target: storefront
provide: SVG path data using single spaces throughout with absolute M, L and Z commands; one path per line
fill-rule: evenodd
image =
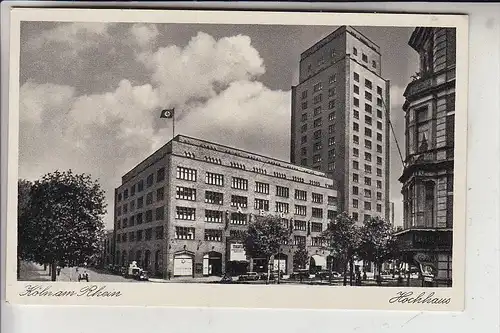
M 192 254 L 185 252 L 183 253 L 179 253 L 174 255 L 174 266 L 173 273 L 174 271 L 174 276 L 185 276 L 183 277 L 189 276 L 193 276 L 194 265 L 193 256 Z
M 229 259 L 226 265 L 226 272 L 229 274 L 234 276 L 244 274 L 248 271 L 249 267 L 249 263 L 246 256 L 246 252 L 242 243 L 238 242 L 230 242 L 228 245 L 228 251 L 227 251 Z
M 203 258 L 203 275 L 206 276 L 221 276 L 222 274 L 222 254 L 218 252 L 212 251 L 210 252 L 205 254 Z

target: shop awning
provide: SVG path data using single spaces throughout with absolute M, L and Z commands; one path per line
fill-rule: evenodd
M 326 258 L 319 255 L 313 255 L 312 258 L 314 261 L 315 266 L 319 266 L 323 268 L 326 268 L 327 265 Z

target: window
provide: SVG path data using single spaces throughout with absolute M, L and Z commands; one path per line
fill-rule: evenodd
M 355 97 L 353 100 L 353 102 L 354 106 L 359 107 L 359 99 Z
M 319 94 L 313 97 L 313 103 L 316 104 L 322 102 L 322 94 Z
M 157 202 L 160 201 L 164 200 L 164 187 L 161 187 L 157 189 L 156 194 Z
M 359 131 L 359 124 L 357 123 L 353 123 L 353 130 L 357 132 Z
M 122 242 L 127 242 L 127 233 L 123 233 L 122 236 Z
M 222 211 L 214 210 L 205 210 L 205 222 L 216 223 L 221 223 L 222 221 L 223 213 Z
M 303 166 L 307 166 L 307 158 L 305 158 L 301 160 L 301 165 Z
M 196 210 L 195 208 L 187 207 L 181 207 L 177 206 L 176 209 L 176 219 L 185 220 L 193 220 L 193 222 L 196 218 L 196 213 L 195 215 Z
M 353 49 L 353 55 L 357 55 L 357 50 L 354 46 Z
M 313 135 L 313 136 L 315 140 L 320 139 L 321 139 L 321 130 L 316 130 Z
M 294 235 L 294 245 L 297 245 L 306 244 L 306 236 L 300 236 L 296 235 L 295 237 Z
M 376 138 L 377 136 L 377 141 L 382 141 L 382 134 L 381 133 L 377 133 Z
M 314 128 L 321 126 L 322 123 L 322 119 L 320 118 L 316 118 L 318 119 L 315 119 L 313 124 Z
M 148 241 L 152 239 L 152 228 L 149 228 L 145 230 L 145 240 Z
M 147 210 L 145 216 L 145 222 L 147 223 L 151 223 L 153 220 L 153 214 L 152 210 Z
M 354 170 L 358 170 L 359 168 L 359 162 L 355 161 L 353 161 L 353 168 Z
M 382 193 L 381 192 L 377 192 L 376 195 L 377 200 L 382 200 Z
M 224 186 L 224 175 L 215 173 L 207 172 L 206 171 L 205 183 L 207 184 L 219 186 Z
M 232 177 L 232 186 L 231 186 L 233 189 L 248 190 L 248 180 L 243 178 L 236 177 Z
M 364 184 L 370 186 L 371 186 L 371 178 L 369 177 L 364 177 Z
M 328 92 L 328 96 L 330 97 L 334 97 L 336 94 L 336 87 L 333 87 L 329 89 Z
M 372 89 L 372 82 L 370 80 L 366 79 L 365 80 L 365 87 L 369 89 Z
M 354 81 L 359 82 L 359 74 L 355 72 L 354 71 L 353 78 L 354 76 Z
M 364 157 L 365 160 L 369 162 L 371 162 L 372 158 L 372 157 L 371 153 L 365 152 Z
M 289 204 L 287 203 L 280 202 L 276 202 L 275 205 L 275 211 L 277 212 L 286 214 L 289 213 Z
M 362 59 L 364 62 L 368 62 L 368 58 L 366 54 L 362 54 Z
M 323 218 L 323 209 L 319 208 L 317 208 L 313 207 L 312 210 L 312 217 L 317 218 Z
M 372 60 L 372 67 L 375 68 L 377 67 L 376 61 Z
M 320 142 L 316 142 L 313 147 L 313 150 L 316 151 L 321 150 L 322 148 L 322 143 Z
M 322 84 L 323 83 L 320 82 L 316 83 L 313 87 L 313 91 L 316 92 L 321 91 L 322 89 Z
M 158 239 L 163 239 L 164 235 L 164 227 L 162 226 L 157 226 L 155 229 L 155 239 L 160 240 Z
M 323 195 L 321 194 L 316 193 L 312 193 L 312 202 L 317 203 L 321 203 L 319 204 L 323 203 Z
M 302 113 L 301 120 L 303 121 L 307 121 L 307 115 L 305 112 L 303 115 Z
M 122 199 L 122 193 L 119 193 L 117 197 L 117 201 L 120 202 Z
M 382 88 L 383 87 L 377 86 L 377 94 L 381 96 L 382 96 L 383 93 Z
M 305 102 L 302 102 L 301 106 L 303 110 L 307 109 L 308 105 L 307 101 L 303 101 Z
M 205 203 L 215 204 L 222 205 L 223 203 L 223 193 L 214 192 L 210 191 L 205 191 Z
M 130 189 L 131 193 L 131 194 L 129 195 L 134 196 L 136 192 L 136 184 L 133 184 Z
M 358 157 L 359 155 L 359 149 L 357 148 L 353 148 L 353 155 L 354 157 Z
M 371 210 L 371 202 L 364 202 L 364 209 L 367 210 Z
M 152 204 L 153 202 L 153 192 L 149 192 L 146 196 L 146 204 L 147 206 Z
M 331 162 L 329 162 L 327 167 L 328 171 L 333 171 L 335 168 L 335 162 L 333 161 Z
M 302 147 L 301 150 L 301 155 L 307 155 L 307 148 L 306 147 Z
M 359 220 L 359 216 L 358 213 L 354 212 L 353 211 L 352 217 L 354 221 L 358 221 Z
M 129 234 L 129 238 L 130 242 L 134 242 L 135 240 L 135 232 L 130 232 Z
M 314 110 L 314 116 L 315 116 L 319 115 L 322 111 L 321 107 L 316 107 Z
M 379 168 L 378 167 L 376 173 L 377 171 L 377 176 L 381 177 L 382 175 L 382 170 Z
M 306 99 L 308 94 L 308 91 L 307 90 L 303 90 L 301 96 L 302 94 L 302 99 Z
M 378 118 L 382 118 L 382 111 L 381 110 L 377 110 L 377 116 Z
M 368 128 L 365 128 L 365 136 L 371 137 L 372 135 L 372 130 Z
M 128 189 L 125 189 L 123 193 L 123 198 L 126 199 L 127 199 L 129 195 L 128 194 Z
M 365 173 L 370 174 L 371 174 L 371 166 L 366 164 L 364 165 Z
M 306 216 L 307 212 L 307 207 L 303 205 L 295 205 L 295 215 Z
M 307 229 L 307 222 L 302 220 L 295 220 L 293 226 L 294 230 L 306 231 Z
M 313 163 L 320 163 L 322 159 L 321 156 L 322 155 L 316 154 L 318 155 L 314 155 L 313 158 Z
M 376 210 L 377 212 L 381 212 L 382 210 L 382 205 L 380 204 L 376 204 Z
M 382 130 L 382 123 L 383 122 L 377 121 L 377 129 Z
M 370 113 L 371 115 L 372 111 L 372 106 L 366 103 L 365 104 L 365 112 Z
M 301 143 L 303 144 L 307 142 L 307 135 L 303 136 L 301 138 Z
M 123 208 L 123 214 L 127 214 L 128 212 L 128 204 L 124 204 L 122 210 Z
M 176 199 L 195 201 L 196 201 L 196 189 L 184 187 L 177 186 L 176 191 Z
M 368 92 L 365 92 L 365 99 L 369 101 L 372 101 L 372 94 Z
M 143 223 L 143 215 L 142 213 L 138 213 L 136 216 L 136 220 L 137 224 L 138 225 Z
M 179 179 L 191 181 L 196 181 L 197 177 L 197 171 L 194 169 L 187 168 L 183 167 L 177 167 L 177 179 Z
M 352 182 L 358 183 L 359 181 L 359 175 L 354 173 L 353 176 L 352 180 L 354 181 Z
M 210 229 L 205 229 L 204 234 L 204 240 L 207 241 L 212 241 L 221 242 L 222 240 L 222 230 Z
M 259 210 L 269 211 L 269 200 L 259 199 L 255 199 L 254 205 L 254 209 Z
M 364 146 L 365 144 L 365 148 L 370 149 L 372 149 L 372 142 L 370 141 L 371 140 L 365 139 Z
M 382 181 L 378 180 L 377 181 L 377 188 L 381 189 L 382 187 Z
M 133 216 L 130 216 L 129 221 L 129 226 L 134 226 L 135 224 L 135 215 L 131 215 Z
M 127 221 L 129 220 L 126 218 L 125 217 L 122 221 L 122 228 L 127 228 L 128 224 Z
M 276 196 L 278 196 L 288 198 L 289 196 L 289 188 L 280 186 L 276 186 Z
M 382 107 L 383 105 L 382 99 L 381 98 L 377 98 L 377 106 Z
M 136 234 L 137 238 L 136 236 L 137 241 L 142 241 L 143 237 L 143 230 L 137 230 L 137 236 Z
M 155 219 L 156 221 L 163 220 L 164 218 L 164 208 L 163 206 L 161 207 L 156 208 L 155 213 Z
M 353 135 L 353 141 L 355 144 L 359 144 L 359 137 L 357 135 Z
M 353 114 L 355 119 L 359 119 L 359 111 L 356 110 L 355 109 Z
M 234 207 L 247 208 L 248 206 L 248 201 L 247 197 L 243 196 L 233 195 L 231 197 L 231 206 Z
M 336 154 L 335 149 L 332 149 L 328 151 L 328 159 L 331 160 L 335 158 Z
M 372 125 L 372 118 L 369 116 L 365 116 L 365 123 L 369 125 Z
M 336 198 L 332 196 L 328 196 L 328 205 L 335 206 L 337 204 L 337 200 Z
M 154 174 L 149 174 L 151 175 L 148 175 L 146 182 L 147 188 L 151 187 L 153 185 L 154 181 Z
M 334 74 L 330 76 L 329 79 L 329 84 L 331 84 L 337 81 L 336 78 L 336 74 Z
M 265 194 L 269 194 L 269 190 L 270 186 L 268 183 L 256 182 L 255 183 L 255 192 Z
M 194 240 L 195 238 L 195 228 L 189 227 L 175 227 L 175 239 L 190 240 Z
M 334 125 L 329 125 L 328 128 L 328 134 L 333 134 L 335 130 L 334 127 Z
M 336 211 L 332 210 L 328 210 L 327 213 L 327 218 L 330 220 L 334 219 L 336 216 Z
M 359 94 L 359 86 L 355 85 L 354 84 L 354 89 L 353 89 L 355 94 Z
M 382 158 L 381 157 L 377 156 L 377 165 L 382 165 Z
M 231 212 L 230 222 L 231 224 L 242 225 L 246 225 L 247 223 L 247 215 L 242 213 L 234 212 L 232 214 Z
M 307 191 L 301 190 L 296 189 L 294 198 L 297 200 L 307 201 Z
M 367 198 L 371 198 L 371 190 L 369 189 L 364 189 L 364 197 Z
M 333 137 L 329 137 L 328 141 L 328 145 L 331 146 L 335 144 L 335 137 L 331 136 Z
M 329 121 L 334 121 L 335 119 L 335 112 L 331 112 L 329 115 Z
M 334 109 L 336 104 L 336 100 L 334 99 L 333 99 L 329 101 L 328 106 L 329 109 Z
M 358 205 L 358 199 L 354 199 L 353 198 L 352 203 L 353 208 L 358 208 L 359 203 Z
M 377 144 L 377 153 L 382 153 L 382 146 L 381 145 Z
M 138 191 L 138 192 L 142 192 L 144 189 L 144 184 L 143 180 L 140 180 L 137 185 Z
M 312 222 L 311 225 L 311 231 L 314 232 L 322 232 L 323 230 L 322 226 L 323 227 L 322 223 L 314 222 Z

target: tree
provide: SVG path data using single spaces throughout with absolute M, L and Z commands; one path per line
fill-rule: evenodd
M 52 281 L 56 280 L 56 265 L 80 265 L 86 262 L 101 250 L 104 225 L 102 219 L 106 212 L 105 195 L 98 182 L 91 179 L 90 175 L 84 174 L 75 174 L 70 170 L 66 172 L 56 171 L 45 175 L 39 180 L 34 182 L 31 191 L 31 203 L 30 216 L 31 224 L 35 227 L 36 232 L 30 236 L 35 246 L 33 256 L 36 262 L 51 264 L 51 271 Z
M 363 260 L 374 262 L 375 264 L 377 275 L 377 279 L 378 281 L 380 276 L 382 263 L 387 260 L 395 258 L 395 253 L 397 249 L 396 239 L 393 234 L 394 232 L 393 228 L 391 224 L 378 217 L 374 217 L 364 221 L 363 225 L 360 229 L 360 234 L 361 238 L 358 253 Z
M 268 282 L 269 280 L 269 262 L 272 256 L 277 255 L 281 246 L 290 240 L 291 230 L 285 226 L 279 216 L 270 216 L 255 216 L 252 222 L 250 222 L 245 235 L 244 246 L 247 253 L 254 258 L 261 257 L 265 258 L 268 266 Z
M 321 234 L 325 242 L 323 247 L 330 252 L 330 255 L 335 258 L 340 259 L 343 264 L 344 282 L 343 281 L 344 286 L 347 285 L 347 271 L 348 263 L 352 261 L 359 242 L 359 230 L 354 221 L 345 211 L 334 218 L 328 225 L 326 230 Z M 332 272 L 333 266 L 333 262 L 330 269 Z M 330 275 L 330 283 L 331 281 L 331 274 Z
M 29 211 L 31 206 L 30 199 L 31 201 L 31 193 L 32 184 L 29 180 L 20 179 L 18 182 L 18 231 L 17 254 L 17 278 L 20 279 L 20 270 L 21 260 L 31 260 L 33 251 L 31 249 L 34 240 L 29 237 L 35 232 L 32 225 L 30 225 Z
M 294 270 L 300 269 L 304 269 L 306 266 L 309 259 L 309 256 L 305 243 L 299 243 L 297 251 L 294 253 L 293 260 Z

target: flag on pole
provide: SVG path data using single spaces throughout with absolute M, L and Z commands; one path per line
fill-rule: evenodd
M 160 118 L 173 118 L 174 114 L 174 109 L 165 109 L 161 111 Z

